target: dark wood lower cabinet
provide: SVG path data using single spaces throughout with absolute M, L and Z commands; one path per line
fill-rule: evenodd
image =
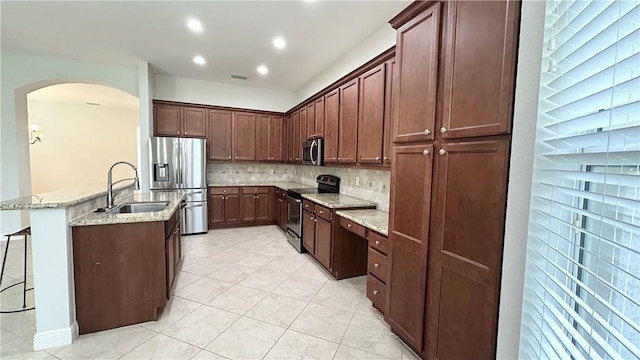
M 315 236 L 316 238 L 315 229 L 315 222 L 316 218 L 314 214 L 307 211 L 303 211 L 302 228 L 303 246 L 310 254 L 315 255 Z
M 332 233 L 332 223 L 318 216 L 315 220 L 315 256 L 318 261 L 327 269 L 331 269 L 331 247 L 333 234 Z
M 273 187 L 267 186 L 255 186 L 251 187 L 209 187 L 209 222 L 210 228 L 217 228 L 258 225 L 277 224 L 284 228 L 286 222 L 286 214 L 288 214 L 288 204 L 283 201 L 278 202 L 276 192 Z M 281 209 L 284 206 L 286 210 Z

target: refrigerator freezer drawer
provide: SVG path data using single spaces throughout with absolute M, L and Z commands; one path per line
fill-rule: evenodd
M 181 222 L 182 234 L 185 235 L 191 234 L 204 233 L 208 231 L 208 216 L 207 201 L 202 201 L 200 202 L 187 202 L 182 211 Z
M 197 202 L 206 201 L 207 199 L 207 190 L 206 188 L 204 189 L 185 189 L 183 190 L 186 195 L 185 200 L 185 201 L 190 202 Z

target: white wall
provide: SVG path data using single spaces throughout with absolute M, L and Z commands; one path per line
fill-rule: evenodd
M 296 95 L 292 92 L 282 91 L 214 82 L 162 75 L 155 75 L 155 99 L 212 105 L 281 112 L 285 112 L 297 104 Z
M 119 108 L 78 104 L 28 100 L 29 124 L 37 124 L 44 134 L 43 141 L 30 146 L 31 192 L 36 193 L 65 189 L 92 183 L 106 183 L 108 169 L 114 162 L 123 160 L 136 164 L 136 130 L 139 121 L 138 108 Z M 113 174 L 115 180 L 132 177 L 132 169 L 125 167 L 116 167 Z
M 520 40 L 516 84 L 515 105 L 507 206 L 499 316 L 496 359 L 516 359 L 518 355 L 522 309 L 525 256 L 530 201 L 535 133 L 538 104 L 538 97 L 544 26 L 545 1 L 526 0 L 522 2 Z
M 396 31 L 392 28 L 390 24 L 386 23 L 360 43 L 329 66 L 323 70 L 311 80 L 297 91 L 297 100 L 296 104 L 303 101 L 337 80 L 371 60 L 378 55 L 395 45 L 396 41 Z
M 153 123 L 152 119 L 153 113 L 153 105 L 152 101 L 155 95 L 155 75 L 152 70 L 149 63 L 145 61 L 141 61 L 138 65 L 139 87 L 139 102 L 140 106 L 139 117 L 139 127 L 137 133 L 137 144 L 138 172 L 140 179 L 140 189 L 146 191 L 150 189 L 149 150 L 149 137 L 153 135 Z
M 0 137 L 0 200 L 10 199 L 30 194 L 30 171 L 28 149 L 27 104 L 26 93 L 47 86 L 68 82 L 81 83 L 92 83 L 110 86 L 136 96 L 138 92 L 137 68 L 121 67 L 39 56 L 0 52 L 0 72 L 1 76 L 0 87 L 1 98 Z M 26 212 L 10 211 L 0 211 L 0 232 L 5 233 L 12 232 L 29 223 Z

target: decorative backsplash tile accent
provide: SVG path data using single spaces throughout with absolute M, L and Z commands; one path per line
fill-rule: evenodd
M 377 202 L 379 210 L 389 211 L 390 171 L 344 168 L 324 167 L 278 164 L 227 164 L 209 163 L 207 169 L 207 178 L 208 182 L 219 181 L 293 181 L 313 187 L 318 186 L 315 182 L 317 176 L 323 174 L 335 175 L 341 178 L 340 192 L 346 195 Z

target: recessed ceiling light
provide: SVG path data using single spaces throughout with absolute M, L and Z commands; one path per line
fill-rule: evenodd
M 194 32 L 200 32 L 203 30 L 202 23 L 199 21 L 195 19 L 190 19 L 187 23 L 188 28 Z
M 286 42 L 282 37 L 278 37 L 274 39 L 272 43 L 273 43 L 274 47 L 275 47 L 278 49 L 284 49 L 286 46 Z
M 268 69 L 265 65 L 261 65 L 257 67 L 257 71 L 262 75 L 266 75 L 268 73 Z
M 206 63 L 205 59 L 201 56 L 198 55 L 193 58 L 194 63 L 198 64 L 199 65 L 205 65 Z

